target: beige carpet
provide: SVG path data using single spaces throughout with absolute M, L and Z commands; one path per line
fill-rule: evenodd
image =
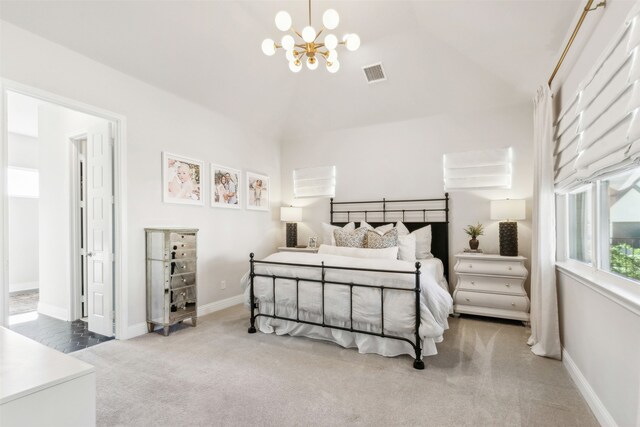
M 427 358 L 425 371 L 413 370 L 410 357 L 386 358 L 374 355 L 361 355 L 352 349 L 344 349 L 334 344 L 293 337 L 246 333 L 248 317 L 244 307 L 238 306 L 199 319 L 197 328 L 183 327 L 166 337 L 156 333 L 125 341 L 109 341 L 72 355 L 97 367 L 97 420 L 99 425 L 193 426 L 197 425 L 234 426 L 266 425 L 270 426 L 309 425 L 500 426 L 504 425 L 575 426 L 597 426 L 596 421 L 560 362 L 533 356 L 525 343 L 530 331 L 519 324 L 475 318 L 451 319 L 451 327 L 439 348 L 440 354 Z

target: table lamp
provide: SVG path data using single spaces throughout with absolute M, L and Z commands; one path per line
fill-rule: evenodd
M 286 223 L 286 247 L 297 247 L 297 222 L 301 222 L 302 218 L 302 208 L 289 206 L 291 207 L 281 207 L 281 221 Z
M 516 220 L 522 220 L 526 218 L 525 207 L 525 200 L 514 200 L 508 199 L 506 200 L 494 200 L 490 202 L 490 218 L 493 220 L 506 220 L 499 223 L 499 232 L 500 256 L 518 256 L 518 241 L 517 224 Z

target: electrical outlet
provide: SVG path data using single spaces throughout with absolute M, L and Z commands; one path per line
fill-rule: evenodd
M 226 289 L 226 280 L 221 280 L 220 287 L 222 289 Z

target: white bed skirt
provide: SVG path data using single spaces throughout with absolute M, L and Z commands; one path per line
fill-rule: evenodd
M 279 335 L 304 336 L 309 338 L 333 342 L 345 348 L 357 348 L 359 353 L 365 354 L 372 353 L 388 357 L 393 357 L 405 354 L 415 357 L 415 351 L 412 345 L 404 341 L 335 329 L 260 316 L 256 320 L 256 328 L 262 333 L 275 333 Z M 429 356 L 437 354 L 436 343 L 442 342 L 443 338 L 440 336 L 435 338 L 425 338 L 421 340 L 422 356 Z M 296 318 L 296 312 L 295 308 L 279 306 L 277 310 L 277 315 L 283 317 Z M 314 322 L 321 323 L 321 317 L 301 311 L 299 319 Z M 273 303 L 262 301 L 260 305 L 260 312 L 269 315 L 273 315 Z M 368 324 L 359 324 L 354 321 L 354 328 L 379 333 L 379 327 L 376 331 Z M 334 326 L 349 328 L 349 322 L 343 322 L 333 319 L 330 323 Z M 397 335 L 415 342 L 415 334 L 399 334 Z

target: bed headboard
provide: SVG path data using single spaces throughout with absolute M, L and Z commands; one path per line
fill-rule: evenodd
M 380 226 L 392 222 L 402 221 L 410 232 L 431 224 L 432 232 L 432 238 L 431 253 L 443 262 L 445 276 L 448 280 L 449 264 L 449 235 L 448 231 L 449 217 L 449 194 L 445 193 L 444 198 L 404 200 L 389 200 L 385 199 L 374 201 L 342 202 L 335 202 L 331 197 L 330 206 L 330 220 L 332 225 L 343 226 L 350 222 L 358 222 L 365 221 L 374 227 Z

